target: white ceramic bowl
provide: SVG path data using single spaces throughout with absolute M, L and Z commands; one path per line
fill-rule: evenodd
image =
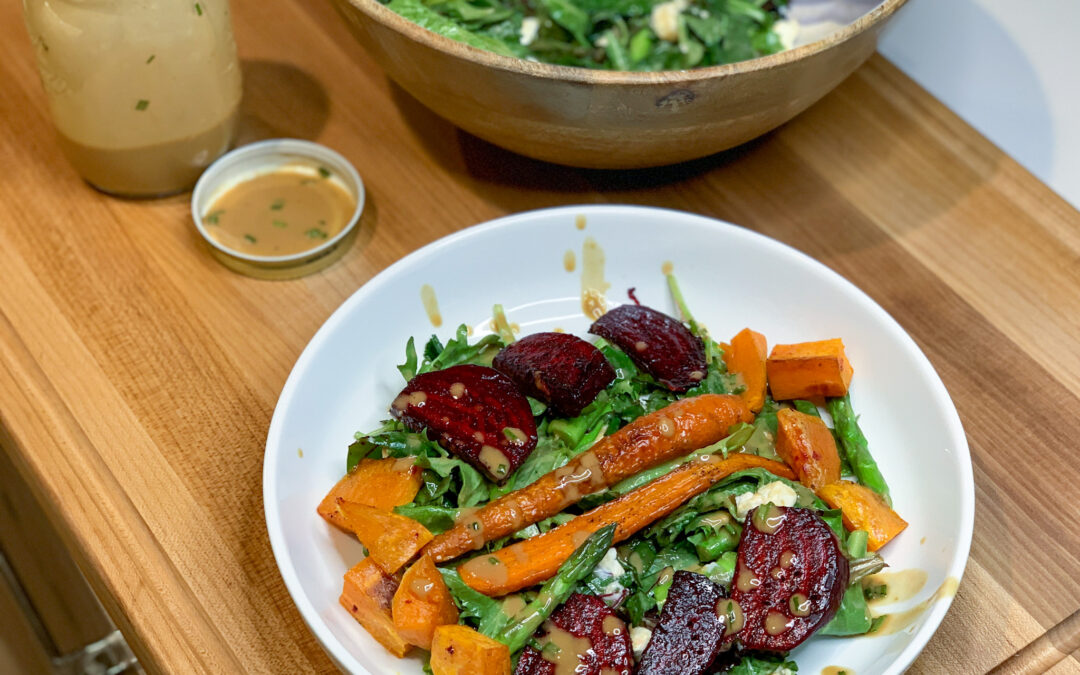
M 356 292 L 326 322 L 301 355 L 283 389 L 270 426 L 264 466 L 264 500 L 269 535 L 283 579 L 306 622 L 335 661 L 350 673 L 420 673 L 420 659 L 399 660 L 386 653 L 338 604 L 344 571 L 361 558 L 361 544 L 323 522 L 314 511 L 319 501 L 344 471 L 346 449 L 355 431 L 374 428 L 403 384 L 397 369 L 408 336 L 448 335 L 461 322 L 483 328 L 494 303 L 502 303 L 525 334 L 559 327 L 583 336 L 589 323 L 580 308 L 580 267 L 572 274 L 563 269 L 567 249 L 580 253 L 586 236 L 595 239 L 605 251 L 609 302 L 622 303 L 630 286 L 644 304 L 674 312 L 660 265 L 670 260 L 692 312 L 720 339 L 749 326 L 765 334 L 771 344 L 842 336 L 855 369 L 851 396 L 874 455 L 891 487 L 896 508 L 911 526 L 882 551 L 894 570 L 918 568 L 928 572 L 927 586 L 911 603 L 926 599 L 941 585 L 961 577 L 970 547 L 974 510 L 972 470 L 964 433 L 946 389 L 917 345 L 886 312 L 849 282 L 800 252 L 748 230 L 687 213 L 627 206 L 582 206 L 513 215 L 448 236 L 401 259 Z M 794 652 L 802 673 L 816 673 L 829 664 L 846 667 L 861 675 L 902 672 L 916 657 L 940 623 L 951 601 L 947 596 L 933 605 L 908 629 L 889 636 L 850 638 L 815 637 Z M 434 331 L 420 300 L 422 284 L 434 285 L 446 324 Z M 574 227 L 579 214 L 587 219 L 584 231 Z

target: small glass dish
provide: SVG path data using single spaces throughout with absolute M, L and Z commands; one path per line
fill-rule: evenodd
M 192 218 L 199 233 L 216 259 L 230 269 L 252 277 L 277 280 L 295 278 L 322 270 L 341 257 L 355 238 L 365 201 L 365 191 L 363 181 L 351 163 L 338 153 L 322 145 L 298 139 L 272 139 L 244 146 L 228 153 L 212 164 L 200 177 L 193 192 L 191 203 Z M 356 201 L 356 207 L 339 232 L 303 251 L 286 255 L 258 255 L 232 248 L 213 235 L 208 228 L 211 221 L 210 210 L 220 197 L 241 183 L 297 165 L 306 166 L 335 182 Z

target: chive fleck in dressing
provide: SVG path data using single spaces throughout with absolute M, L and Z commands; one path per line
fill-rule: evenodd
M 349 221 L 356 207 L 356 201 L 326 167 L 292 164 L 238 183 L 217 197 L 203 216 L 203 225 L 213 239 L 227 248 L 246 254 L 262 256 L 283 256 L 301 253 L 315 248 L 342 231 Z

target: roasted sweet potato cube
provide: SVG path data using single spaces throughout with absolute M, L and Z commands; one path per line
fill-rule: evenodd
M 724 360 L 729 372 L 740 376 L 745 386 L 744 390 L 740 395 L 754 413 L 760 412 L 764 404 L 767 384 L 767 344 L 764 336 L 746 327 L 733 337 L 730 344 L 724 346 Z
M 351 502 L 339 498 L 337 502 L 344 528 L 355 533 L 367 549 L 369 557 L 387 573 L 394 574 L 434 537 L 431 532 L 418 522 L 410 518 L 365 505 Z
M 435 629 L 431 649 L 430 665 L 434 675 L 510 675 L 511 663 L 508 647 L 466 626 L 453 624 L 441 626 Z
M 825 397 L 838 397 L 846 394 L 853 374 L 853 369 L 845 354 L 843 342 L 839 338 L 821 341 L 784 345 L 775 345 L 767 361 L 767 371 L 768 383 L 774 399 L 779 400 L 807 399 Z
M 840 479 L 840 459 L 836 444 L 831 431 L 820 418 L 790 409 L 782 409 L 777 412 L 778 430 L 776 438 L 776 450 L 782 460 L 792 468 L 803 485 L 814 490 Z
M 817 495 L 832 508 L 841 509 L 845 526 L 849 531 L 864 530 L 868 533 L 867 549 L 877 551 L 907 527 L 908 523 L 903 519 L 886 503 L 882 497 L 865 486 L 848 481 L 838 481 L 825 485 L 817 490 Z
M 383 646 L 397 657 L 402 657 L 411 649 L 411 645 L 395 629 L 391 614 L 392 601 L 399 584 L 395 578 L 385 573 L 370 558 L 362 561 L 345 573 L 343 590 L 339 600 L 341 605 Z
M 407 569 L 393 599 L 392 613 L 394 625 L 398 633 L 409 642 L 424 649 L 430 650 L 435 629 L 440 626 L 457 623 L 459 614 L 456 606 L 437 568 L 428 556 L 421 556 L 418 561 Z
M 422 469 L 414 464 L 411 459 L 364 459 L 336 484 L 321 502 L 316 512 L 327 521 L 344 529 L 341 515 L 337 507 L 337 499 L 341 499 L 387 511 L 412 501 L 422 485 Z

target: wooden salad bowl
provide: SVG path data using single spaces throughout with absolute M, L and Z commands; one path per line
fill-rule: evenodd
M 681 71 L 647 72 L 605 71 L 545 64 L 491 53 L 433 33 L 404 18 L 374 0 L 333 0 L 351 29 L 388 76 L 427 107 L 459 127 L 487 141 L 529 157 L 572 166 L 610 169 L 658 166 L 703 157 L 744 143 L 787 122 L 836 87 L 874 52 L 880 30 L 906 0 L 884 0 L 876 8 L 822 40 L 779 53 L 739 63 Z

